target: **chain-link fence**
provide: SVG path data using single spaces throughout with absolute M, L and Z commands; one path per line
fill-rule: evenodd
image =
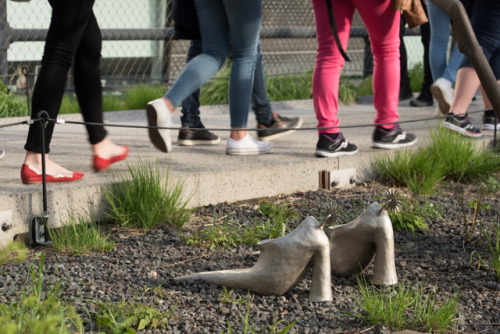
M 171 12 L 172 0 L 107 0 L 95 2 L 94 11 L 103 33 L 102 65 L 101 70 L 104 87 L 110 89 L 141 83 L 171 83 L 183 68 L 188 47 L 188 41 L 171 40 L 173 35 Z M 317 45 L 315 39 L 314 16 L 310 0 L 263 0 L 262 42 L 266 74 L 274 76 L 278 76 L 302 73 L 312 70 L 314 65 Z M 50 20 L 51 10 L 47 0 L 0 0 L 0 76 L 13 88 L 20 88 L 24 85 L 21 70 L 24 66 L 32 73 L 36 74 L 39 68 L 43 51 L 44 39 Z M 352 61 L 346 64 L 344 71 L 347 75 L 362 75 L 366 33 L 362 21 L 355 15 L 353 30 L 347 51 Z M 70 88 L 72 80 L 67 80 Z M 410 50 L 408 54 L 416 54 Z

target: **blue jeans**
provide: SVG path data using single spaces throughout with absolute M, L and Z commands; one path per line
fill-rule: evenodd
M 471 16 L 470 19 L 472 27 L 485 56 L 489 63 L 497 79 L 500 79 L 500 2 L 488 0 L 476 0 L 472 2 Z M 471 63 L 466 57 L 459 66 L 462 67 L 472 67 Z
M 257 47 L 257 59 L 255 69 L 253 91 L 251 101 L 251 106 L 256 116 L 257 123 L 267 125 L 272 121 L 272 111 L 270 103 L 267 96 L 267 90 L 265 78 L 262 50 L 260 40 Z M 200 127 L 201 123 L 199 106 L 200 108 L 200 103 L 199 99 L 200 95 L 200 90 L 198 90 L 182 101 L 181 118 L 181 123 L 183 127 L 188 127 L 195 128 Z M 201 41 L 197 40 L 191 41 L 186 60 L 188 62 L 198 55 L 202 53 L 202 48 Z
M 188 63 L 165 96 L 174 106 L 178 105 L 187 97 L 196 91 L 218 71 L 224 62 L 228 53 L 228 45 L 232 44 L 233 62 L 229 85 L 229 100 L 231 123 L 232 128 L 243 128 L 247 126 L 248 113 L 254 78 L 257 44 L 261 22 L 261 0 L 195 0 L 195 5 L 197 12 L 201 31 L 203 52 Z
M 460 64 L 464 58 L 464 55 L 459 51 L 458 46 L 454 47 L 450 56 L 449 61 L 447 61 L 449 39 L 450 37 L 450 20 L 449 16 L 430 1 L 427 1 L 427 8 L 431 30 L 430 47 L 430 66 L 434 82 L 439 78 L 444 78 L 453 83 L 455 82 L 457 72 Z

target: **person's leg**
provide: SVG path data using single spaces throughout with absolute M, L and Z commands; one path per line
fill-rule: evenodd
M 257 137 L 261 141 L 277 139 L 292 133 L 302 125 L 302 119 L 299 117 L 284 117 L 272 111 L 271 104 L 268 98 L 261 43 L 259 39 L 257 50 L 257 58 L 256 63 L 253 89 L 252 94 L 251 106 L 255 114 L 258 125 Z
M 188 62 L 168 92 L 162 98 L 149 102 L 146 108 L 146 113 L 149 127 L 148 132 L 151 141 L 156 148 L 163 152 L 170 152 L 172 148 L 169 128 L 172 126 L 172 114 L 178 104 L 196 91 L 218 71 L 223 64 L 227 56 L 229 43 L 229 27 L 224 6 L 222 0 L 195 0 L 195 5 L 199 20 L 203 52 Z
M 399 115 L 397 110 L 399 102 L 400 69 L 399 48 L 400 41 L 399 37 L 400 17 L 399 12 L 393 10 L 390 4 L 390 0 L 381 1 L 352 0 L 356 7 L 369 33 L 374 61 L 373 87 L 374 93 L 374 106 L 376 110 L 375 123 L 396 123 L 399 119 Z M 391 149 L 415 144 L 416 140 L 414 135 L 403 132 L 397 124 L 389 124 L 376 126 L 373 137 L 373 147 Z
M 400 27 L 399 34 L 400 44 L 399 48 L 400 58 L 400 77 L 399 100 L 404 100 L 412 98 L 413 96 L 410 79 L 408 71 L 407 58 L 407 53 L 404 41 L 404 34 L 406 22 L 404 16 L 405 15 L 400 15 Z
M 256 60 L 254 80 L 251 103 L 251 106 L 255 113 L 256 119 L 258 124 L 266 125 L 272 123 L 272 111 L 269 99 L 268 100 L 263 60 L 262 49 L 260 39 L 257 46 L 257 56 Z
M 449 16 L 431 1 L 427 1 L 427 8 L 431 35 L 429 48 L 430 64 L 432 76 L 434 81 L 443 76 L 447 65 L 447 57 L 450 34 L 450 20 Z
M 36 118 L 38 112 L 42 110 L 46 111 L 51 119 L 57 118 L 64 93 L 68 72 L 72 64 L 73 58 L 91 16 L 94 0 L 77 0 L 73 1 L 59 0 L 50 0 L 52 11 L 51 21 L 46 39 L 41 69 L 35 84 L 32 100 L 32 118 Z M 41 130 L 38 123 L 30 126 L 25 146 L 26 154 L 24 164 L 31 166 L 37 170 L 41 170 Z M 74 173 L 51 161 L 46 154 L 46 174 L 58 174 L 70 177 Z M 54 124 L 49 122 L 45 130 L 45 152 L 49 153 Z
M 343 136 L 339 129 L 338 108 L 338 98 L 340 74 L 345 61 L 336 44 L 331 28 L 326 1 L 322 0 L 312 0 L 314 10 L 318 48 L 312 83 L 313 99 L 316 116 L 318 123 L 317 128 L 327 127 L 331 129 L 318 129 L 318 141 L 316 146 L 315 155 L 319 157 L 333 157 L 357 154 L 357 149 L 356 145 L 349 143 Z M 343 48 L 347 48 L 353 15 L 355 8 L 349 0 L 332 1 L 334 15 L 340 42 Z
M 313 100 L 316 116 L 318 123 L 317 128 L 333 128 L 331 129 L 318 129 L 318 137 L 322 134 L 336 134 L 340 132 L 339 125 L 339 120 L 337 116 L 338 110 L 338 98 L 340 74 L 345 61 L 339 51 L 332 34 L 326 1 L 322 0 L 312 0 L 315 18 L 316 32 L 318 47 L 312 82 Z M 346 0 L 332 2 L 339 38 L 343 48 L 346 49 L 350 33 L 351 23 L 355 8 L 350 1 Z
M 425 106 L 433 106 L 433 98 L 431 93 L 430 88 L 433 82 L 432 74 L 430 66 L 429 51 L 431 30 L 429 22 L 420 25 L 421 41 L 424 49 L 423 58 L 424 76 L 419 96 L 415 100 L 410 101 L 410 105 L 418 107 Z M 424 10 L 427 16 L 427 7 L 424 2 L 425 1 L 421 0 Z
M 242 0 L 223 0 L 229 24 L 233 58 L 229 87 L 229 104 L 231 120 L 231 127 L 236 129 L 247 127 L 248 114 L 254 81 L 255 67 L 259 35 L 262 17 L 261 0 L 250 1 Z M 246 131 L 232 131 L 230 137 L 236 140 L 241 139 L 246 135 Z
M 182 127 L 193 128 L 199 127 L 201 122 L 200 117 L 200 109 L 199 111 L 200 103 L 199 99 L 200 97 L 200 90 L 198 89 L 192 94 L 186 98 L 182 102 L 182 106 L 181 111 L 182 115 L 180 118 Z M 202 53 L 202 44 L 201 40 L 191 40 L 190 45 L 186 59 L 186 63 L 188 63 L 197 56 Z
M 187 63 L 181 73 L 175 81 L 171 88 L 164 96 L 169 103 L 169 108 L 171 112 L 177 106 L 187 97 L 197 90 L 217 72 L 223 64 L 226 58 L 228 52 L 229 38 L 229 27 L 225 9 L 222 0 L 195 0 L 195 4 L 198 16 L 202 38 L 202 42 L 203 52 Z

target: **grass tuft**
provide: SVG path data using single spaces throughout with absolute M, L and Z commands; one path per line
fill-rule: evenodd
M 443 180 L 450 180 L 458 182 L 472 182 L 482 180 L 487 176 L 500 170 L 500 156 L 495 154 L 492 150 L 482 148 L 473 141 L 465 137 L 442 128 L 429 130 L 429 138 L 427 144 L 415 150 L 408 149 L 396 152 L 393 156 L 387 155 L 381 155 L 375 161 L 374 166 L 380 180 L 396 186 L 406 186 L 415 194 L 428 194 L 433 192 L 437 184 Z
M 143 229 L 147 231 L 161 224 L 166 224 L 177 227 L 181 227 L 189 218 L 190 214 L 187 205 L 192 195 L 190 195 L 186 198 L 183 197 L 183 182 L 179 181 L 173 185 L 170 182 L 168 168 L 166 172 L 162 172 L 158 166 L 139 160 L 135 166 L 128 165 L 129 176 L 122 174 L 117 177 L 113 176 L 113 185 L 111 189 L 103 193 L 108 203 L 109 209 L 105 212 L 108 218 L 122 226 Z
M 69 220 L 58 229 L 49 229 L 50 238 L 53 242 L 52 245 L 57 252 L 67 253 L 71 255 L 81 255 L 92 251 L 95 252 L 107 252 L 114 249 L 114 242 L 108 236 L 104 235 L 101 227 L 93 221 L 88 224 L 81 216 L 77 219 L 70 215 Z
M 423 288 L 414 286 L 405 289 L 400 283 L 397 287 L 384 288 L 380 288 L 368 284 L 365 279 L 358 278 L 359 293 L 355 298 L 356 304 L 361 308 L 363 312 L 357 312 L 349 314 L 368 322 L 373 325 L 381 324 L 386 326 L 391 330 L 400 330 L 404 329 L 423 330 L 434 333 L 442 333 L 452 328 L 457 315 L 458 301 L 458 293 L 453 294 L 448 300 L 443 301 L 439 304 L 436 300 L 436 294 L 431 292 L 426 294 Z

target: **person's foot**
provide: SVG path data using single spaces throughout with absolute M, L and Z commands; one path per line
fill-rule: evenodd
M 94 170 L 99 171 L 104 171 L 113 163 L 124 160 L 128 156 L 129 150 L 128 146 L 120 146 L 115 144 L 106 136 L 102 141 L 92 146 L 94 152 L 93 161 L 93 166 Z
M 485 111 L 482 118 L 482 130 L 491 131 L 495 130 L 500 130 L 500 121 L 493 110 L 485 110 Z
M 320 135 L 316 146 L 315 155 L 319 157 L 337 157 L 342 156 L 353 155 L 358 152 L 356 145 L 349 143 L 343 136 L 341 132 L 334 134 L 324 133 Z
M 156 127 L 167 127 L 167 128 L 172 126 L 172 119 L 171 112 L 163 97 L 152 101 L 147 104 L 146 109 L 147 116 L 149 129 L 148 130 L 150 139 L 154 146 L 158 149 L 163 152 L 170 152 L 172 149 L 172 145 L 170 135 L 170 129 L 159 129 Z
M 184 127 L 179 130 L 178 137 L 178 144 L 182 146 L 205 145 L 215 145 L 220 142 L 220 138 L 213 133 L 207 130 L 191 130 L 195 128 Z M 200 122 L 200 126 L 195 129 L 205 129 L 204 125 Z
M 42 165 L 41 154 L 33 152 L 27 152 L 21 171 L 21 178 L 24 183 L 42 183 Z M 45 160 L 46 182 L 65 182 L 74 181 L 82 178 L 84 175 L 83 173 L 70 171 L 50 160 L 47 154 L 45 156 Z
M 388 130 L 377 126 L 374 131 L 372 139 L 372 148 L 389 149 L 393 149 L 410 146 L 414 145 L 417 141 L 417 137 L 413 134 L 404 132 L 397 124 L 393 129 Z
M 443 78 L 439 78 L 431 85 L 430 89 L 433 96 L 437 101 L 439 110 L 442 115 L 447 115 L 449 111 L 453 97 L 453 92 L 452 83 L 448 80 Z
M 465 136 L 478 138 L 482 136 L 481 131 L 473 125 L 467 115 L 463 116 L 459 116 L 449 113 L 446 117 L 443 126 L 448 129 L 456 132 L 460 134 Z
M 258 154 L 269 153 L 272 147 L 272 143 L 267 141 L 258 141 L 253 138 L 247 133 L 243 138 L 239 140 L 235 140 L 231 138 L 228 139 L 226 149 L 226 154 L 231 155 L 253 155 Z
M 266 125 L 262 124 L 258 124 L 258 130 L 257 132 L 258 140 L 263 141 L 276 139 L 290 134 L 296 131 L 294 129 L 300 128 L 302 124 L 302 118 L 298 117 L 285 117 L 273 112 L 273 117 L 271 123 Z
M 0 150 L 0 159 L 2 159 L 5 155 L 5 150 L 1 149 Z

